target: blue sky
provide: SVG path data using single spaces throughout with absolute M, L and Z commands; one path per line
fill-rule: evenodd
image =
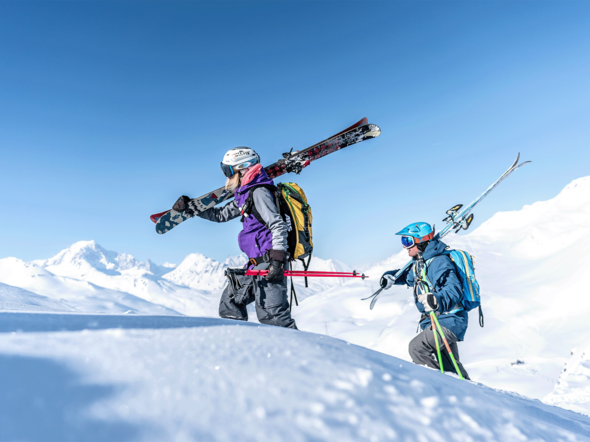
M 317 255 L 358 265 L 383 259 L 401 248 L 394 233 L 413 221 L 425 221 L 440 224 L 445 210 L 457 203 L 469 203 L 508 167 L 518 152 L 534 164 L 516 172 L 475 210 L 475 226 L 496 213 L 555 196 L 571 180 L 590 174 L 590 28 L 587 21 L 590 5 L 586 2 L 451 2 L 341 2 L 337 1 L 265 2 L 0 2 L 0 204 L 4 222 L 0 234 L 0 257 L 13 256 L 27 260 L 49 257 L 76 241 L 94 239 L 108 249 L 129 253 L 138 258 L 179 263 L 188 253 L 199 252 L 218 260 L 239 253 L 236 238 L 241 226 L 238 220 L 221 225 L 193 219 L 163 236 L 157 235 L 148 215 L 168 209 L 181 194 L 197 197 L 224 184 L 219 163 L 226 150 L 239 144 L 254 147 L 268 165 L 292 146 L 301 150 L 365 117 L 382 128 L 381 136 L 316 162 L 299 176 L 285 176 L 305 188 L 314 213 L 314 237 Z

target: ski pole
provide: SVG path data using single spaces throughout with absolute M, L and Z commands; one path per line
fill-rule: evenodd
M 431 324 L 433 332 L 436 345 L 438 359 L 439 363 L 440 370 L 444 375 L 444 370 L 442 360 L 439 342 L 438 337 L 438 333 L 434 325 L 434 322 L 433 317 L 435 316 L 433 311 L 430 313 L 431 317 Z
M 326 277 L 349 278 L 360 278 L 364 279 L 369 277 L 368 276 L 354 272 L 332 272 L 310 271 L 296 271 L 298 270 L 288 271 L 284 271 L 284 276 L 303 277 Z M 268 270 L 246 270 L 245 274 L 249 276 L 265 276 L 268 274 Z
M 435 320 L 434 321 L 438 329 L 443 341 L 452 361 L 456 371 L 459 376 L 459 378 L 463 380 L 464 378 L 460 370 L 456 361 L 446 338 L 442 329 L 434 312 L 431 312 L 431 320 Z M 441 366 L 442 368 L 442 363 Z

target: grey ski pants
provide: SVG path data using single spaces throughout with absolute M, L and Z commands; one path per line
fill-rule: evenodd
M 428 327 L 411 340 L 409 346 L 409 352 L 413 362 L 419 365 L 425 365 L 432 368 L 440 369 L 437 354 L 435 341 L 433 331 L 429 325 Z M 456 336 L 449 330 L 444 327 L 442 327 L 448 343 L 464 378 L 469 379 L 468 374 L 459 360 L 459 356 Z M 441 355 L 443 363 L 443 370 L 456 373 L 453 363 L 439 334 L 438 338 L 441 351 Z
M 230 283 L 225 287 L 220 300 L 219 312 L 220 318 L 248 321 L 247 305 L 254 302 L 259 323 L 297 329 L 295 321 L 291 316 L 287 294 L 287 277 L 280 282 L 269 282 L 262 276 L 244 276 L 238 276 L 239 287 L 232 287 Z M 269 267 L 269 263 L 263 263 L 254 268 L 258 270 L 265 270 Z

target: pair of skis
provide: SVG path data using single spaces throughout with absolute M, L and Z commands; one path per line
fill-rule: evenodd
M 443 221 L 447 222 L 446 226 L 437 234 L 435 235 L 434 239 L 441 239 L 453 229 L 457 234 L 460 230 L 467 230 L 473 221 L 474 215 L 471 213 L 474 207 L 485 198 L 488 194 L 517 169 L 531 162 L 532 161 L 526 161 L 519 164 L 520 152 L 513 164 L 490 186 L 483 193 L 467 206 L 459 204 L 453 207 L 446 212 L 447 216 Z M 381 288 L 372 295 L 361 300 L 371 299 L 370 308 L 372 310 L 384 288 Z M 414 262 L 410 261 L 394 275 L 395 280 L 402 275 Z
M 273 179 L 290 172 L 298 174 L 312 162 L 341 149 L 375 137 L 379 136 L 381 131 L 377 125 L 369 124 L 367 118 L 363 118 L 352 126 L 320 142 L 301 151 L 284 153 L 283 158 L 265 168 L 267 175 Z M 172 209 L 149 216 L 156 225 L 157 234 L 164 234 L 186 220 L 198 214 L 223 202 L 231 200 L 234 196 L 233 192 L 228 192 L 222 187 L 197 198 L 191 199 L 182 213 Z

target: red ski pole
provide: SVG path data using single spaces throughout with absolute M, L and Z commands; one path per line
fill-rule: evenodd
M 329 277 L 352 278 L 360 278 L 364 279 L 369 277 L 368 276 L 354 272 L 334 272 L 312 271 L 304 271 L 292 270 L 290 271 L 285 271 L 284 274 L 286 276 L 301 277 Z M 254 276 L 265 276 L 268 274 L 268 270 L 247 270 L 245 275 Z

